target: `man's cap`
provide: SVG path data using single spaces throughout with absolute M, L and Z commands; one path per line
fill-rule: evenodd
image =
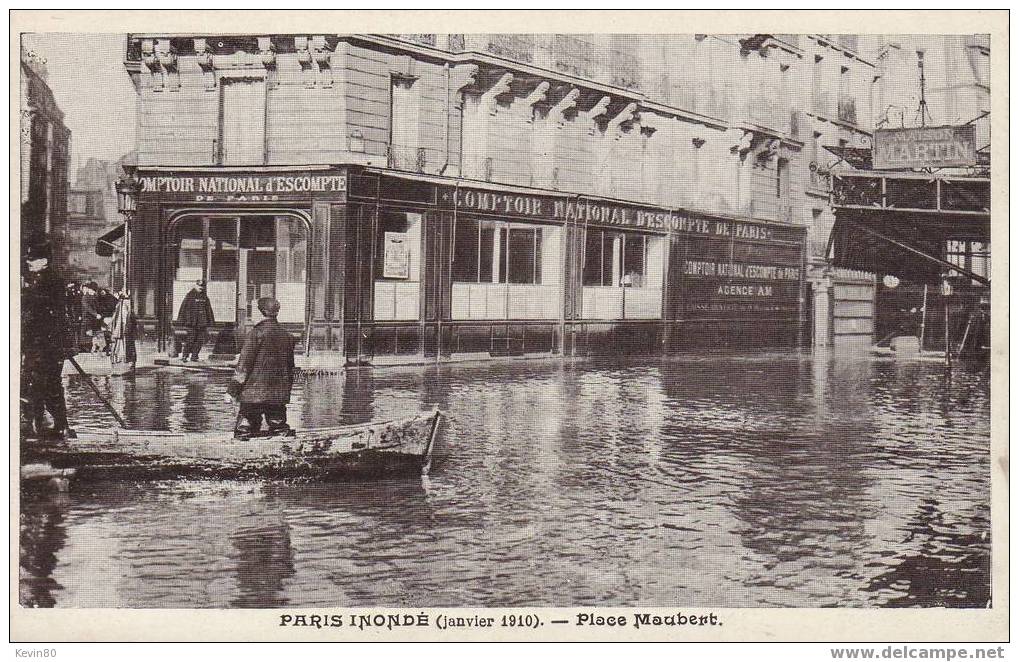
M 281 307 L 278 301 L 272 297 L 263 297 L 258 299 L 257 304 L 258 310 L 266 317 L 277 317 Z
M 203 279 L 200 279 L 196 281 L 195 284 L 199 286 L 205 287 L 206 283 L 207 282 Z

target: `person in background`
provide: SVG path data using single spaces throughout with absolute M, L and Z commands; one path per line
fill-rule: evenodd
M 61 438 L 74 438 L 75 434 L 68 424 L 62 374 L 64 361 L 76 353 L 70 333 L 66 302 L 66 286 L 50 265 L 51 247 L 45 236 L 39 235 L 30 239 L 24 253 L 21 298 L 22 326 L 22 390 L 26 420 L 22 423 L 23 431 L 34 435 Z M 46 428 L 46 412 L 52 417 L 53 428 Z
M 103 315 L 99 312 L 98 286 L 95 282 L 89 281 L 82 287 L 82 310 L 83 324 L 86 336 L 91 340 L 91 352 L 95 353 L 103 351 L 105 344 Z
M 111 353 L 113 341 L 111 328 L 114 315 L 119 301 L 117 297 L 106 288 L 100 287 L 96 295 L 96 305 L 97 311 L 102 317 L 102 326 L 101 330 L 102 338 L 102 347 L 101 351 L 108 355 Z
M 295 374 L 294 351 L 296 340 L 277 320 L 280 309 L 279 301 L 271 297 L 262 297 L 257 302 L 257 306 L 264 319 L 253 327 L 245 339 L 233 378 L 228 390 L 233 397 L 239 401 L 239 411 L 235 428 L 235 438 L 247 438 L 261 430 L 262 420 L 264 415 L 270 434 L 293 434 L 287 422 L 286 406 L 289 402 Z
M 78 283 L 70 282 L 65 289 L 65 298 L 67 310 L 67 317 L 74 340 L 74 347 L 80 351 L 85 335 L 83 326 L 82 305 L 82 292 L 81 287 Z
M 137 357 L 135 340 L 136 328 L 136 317 L 133 311 L 132 304 L 129 293 L 121 291 L 118 295 L 118 301 L 110 324 L 112 341 L 112 348 L 111 355 L 115 363 L 124 362 L 132 365 L 136 363 Z
M 182 354 L 182 361 L 186 362 L 190 360 L 199 361 L 199 353 L 205 341 L 208 327 L 212 326 L 215 322 L 211 303 L 206 293 L 204 280 L 199 280 L 187 294 L 181 304 L 176 322 L 180 326 L 185 328 L 188 334 Z

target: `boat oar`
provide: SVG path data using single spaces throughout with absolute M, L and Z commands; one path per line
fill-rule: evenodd
M 90 387 L 94 394 L 105 406 L 114 417 L 120 426 L 126 429 L 128 425 L 108 400 L 105 399 L 91 378 L 77 362 L 74 357 L 69 357 L 68 360 L 83 378 L 84 377 L 86 382 Z

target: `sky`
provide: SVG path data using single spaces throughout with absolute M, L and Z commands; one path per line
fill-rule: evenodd
M 89 157 L 115 160 L 135 148 L 136 110 L 136 94 L 123 64 L 126 34 L 27 33 L 23 35 L 25 48 L 34 51 L 44 59 L 49 73 L 48 82 L 65 117 L 65 124 L 71 131 L 71 177 L 73 181 L 75 169 Z

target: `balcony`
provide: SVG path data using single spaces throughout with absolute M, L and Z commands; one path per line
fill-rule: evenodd
M 387 148 L 387 164 L 389 168 L 421 173 L 426 172 L 430 161 L 427 148 L 421 147 L 411 147 L 405 146 L 389 145 Z M 433 166 L 436 158 L 431 159 Z

